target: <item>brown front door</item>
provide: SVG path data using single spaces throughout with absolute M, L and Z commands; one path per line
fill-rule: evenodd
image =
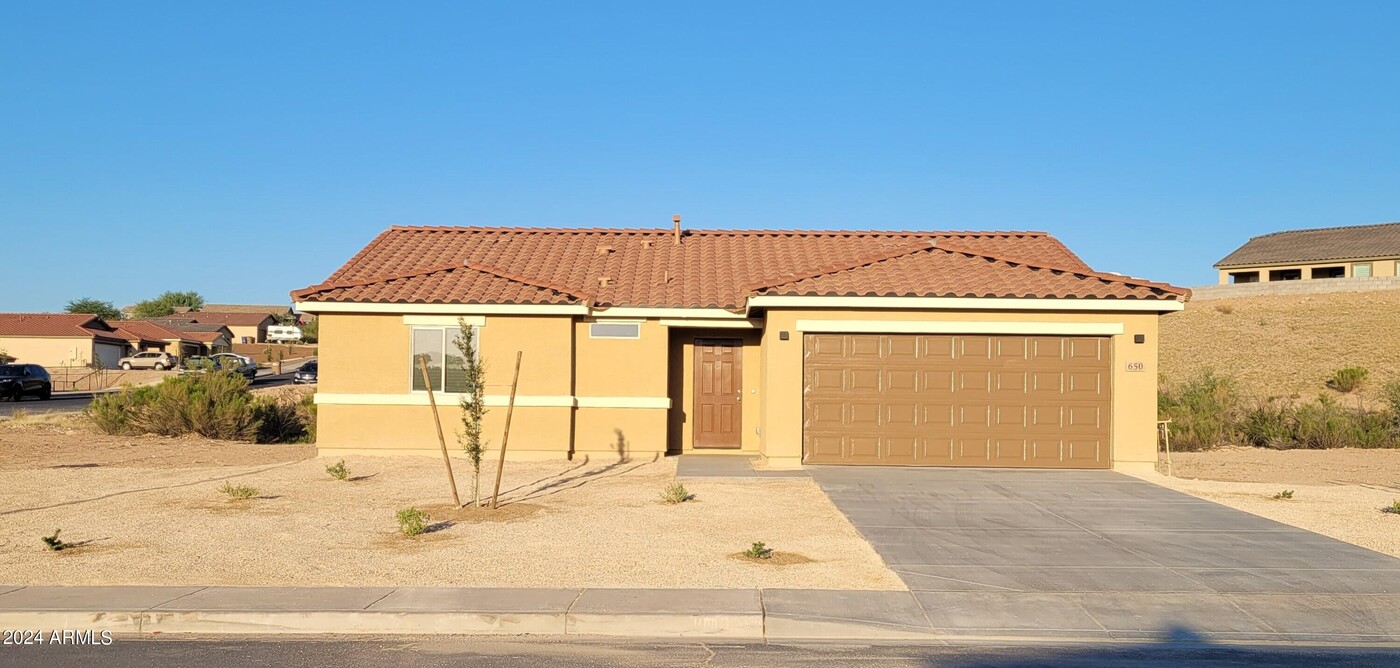
M 804 462 L 815 464 L 863 464 L 990 467 L 1103 468 L 1110 467 L 1111 341 L 1105 337 L 865 334 L 806 334 L 805 343 Z
M 695 344 L 695 397 L 693 433 L 693 447 L 698 448 L 740 449 L 741 410 L 742 342 L 736 339 L 696 339 Z

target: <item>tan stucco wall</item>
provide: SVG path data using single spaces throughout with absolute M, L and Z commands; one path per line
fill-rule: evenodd
M 37 364 L 47 367 L 86 366 L 93 360 L 94 339 L 77 337 L 66 338 L 54 337 L 0 337 L 0 349 L 19 362 Z
M 764 367 L 761 391 L 765 399 L 761 418 L 763 455 L 773 467 L 798 467 L 801 463 L 803 420 L 803 337 L 796 327 L 798 319 L 825 320 L 1030 322 L 1079 323 L 1123 323 L 1124 333 L 1112 337 L 1113 363 L 1113 406 L 1111 420 L 1111 454 L 1114 470 L 1151 471 L 1156 463 L 1157 313 L 930 311 L 817 310 L 769 310 L 763 335 Z M 1143 362 L 1144 371 L 1127 372 L 1128 362 Z M 1135 333 L 1146 336 L 1143 344 L 1132 343 Z M 784 342 L 778 338 L 781 331 L 789 331 L 790 339 Z
M 225 325 L 233 335 L 232 342 L 242 344 L 244 337 L 250 337 L 252 343 L 262 343 L 266 342 L 266 328 L 258 326 L 230 325 Z
M 671 332 L 671 347 L 670 364 L 672 372 L 671 395 L 677 398 L 672 408 L 670 418 L 670 450 L 674 452 L 727 453 L 760 454 L 760 427 L 762 396 L 759 392 L 762 377 L 761 332 L 756 330 L 674 328 Z M 695 358 L 694 342 L 695 338 L 725 338 L 738 339 L 743 342 L 741 384 L 741 448 L 737 450 L 704 449 L 696 450 L 691 447 L 693 427 L 690 417 L 694 410 L 695 394 L 694 388 Z
M 1247 272 L 1259 272 L 1259 282 L 1269 282 L 1269 274 L 1273 271 L 1296 269 L 1301 271 L 1302 280 L 1312 280 L 1311 272 L 1315 268 L 1342 266 L 1346 269 L 1346 277 L 1352 277 L 1353 273 L 1352 265 L 1368 263 L 1372 265 L 1372 277 L 1392 277 L 1397 275 L 1397 262 L 1400 262 L 1400 258 L 1387 257 L 1385 258 L 1359 258 L 1297 264 L 1264 265 L 1232 267 L 1218 270 L 1218 280 L 1220 285 L 1230 284 L 1230 275 L 1234 273 Z
M 668 329 L 655 320 L 641 322 L 640 337 L 636 339 L 589 338 L 589 321 L 580 318 L 574 324 L 574 393 L 583 405 L 591 398 L 637 398 L 663 402 L 667 401 Z M 575 447 L 579 452 L 611 448 L 616 451 L 621 442 L 629 456 L 666 452 L 668 407 L 630 408 L 606 408 L 581 405 L 575 415 Z

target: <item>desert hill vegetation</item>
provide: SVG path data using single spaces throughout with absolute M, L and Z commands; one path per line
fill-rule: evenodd
M 1162 317 L 1160 325 L 1160 369 L 1167 384 L 1185 381 L 1208 369 L 1237 383 L 1239 391 L 1245 395 L 1314 399 L 1319 392 L 1330 391 L 1327 384 L 1337 370 L 1350 366 L 1363 367 L 1369 373 L 1352 395 L 1368 402 L 1384 402 L 1383 387 L 1389 381 L 1400 379 L 1400 290 L 1359 293 L 1335 293 L 1301 296 L 1272 296 L 1187 302 L 1185 310 Z
M 1341 293 L 1300 296 L 1275 296 L 1189 302 L 1184 310 L 1161 318 L 1161 387 L 1158 400 L 1160 418 L 1170 418 L 1174 448 L 1201 449 L 1230 444 L 1253 445 L 1277 448 L 1400 447 L 1400 307 L 1400 291 Z

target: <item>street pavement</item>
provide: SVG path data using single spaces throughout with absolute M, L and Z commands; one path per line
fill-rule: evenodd
M 25 666 L 141 668 L 148 666 L 275 666 L 400 667 L 470 666 L 486 668 L 635 667 L 783 668 L 788 667 L 932 667 L 981 668 L 990 666 L 1124 668 L 1199 666 L 1360 667 L 1400 665 L 1400 649 L 1200 645 L 1187 644 L 1005 645 L 789 644 L 627 641 L 586 642 L 528 638 L 432 637 L 363 638 L 342 636 L 292 637 L 149 638 L 117 636 L 110 645 L 46 646 L 0 646 L 0 668 Z

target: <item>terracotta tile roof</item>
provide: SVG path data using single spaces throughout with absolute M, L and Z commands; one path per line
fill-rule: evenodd
M 91 314 L 43 313 L 0 313 L 0 336 L 35 337 L 85 337 L 120 343 L 126 341 L 100 318 Z
M 192 323 L 170 322 L 159 322 L 162 326 L 174 329 L 182 334 L 217 332 L 231 334 L 226 325 L 218 323 Z
M 1281 231 L 1254 237 L 1214 265 L 1218 268 L 1245 265 L 1319 261 L 1345 259 L 1383 257 L 1400 257 L 1400 223 L 1384 223 L 1371 225 Z
M 1010 287 L 1016 277 L 1038 277 L 1006 268 L 1027 263 L 1094 279 L 1081 281 L 1081 292 L 1056 284 L 1066 296 L 1108 296 L 1101 284 L 1130 282 L 1129 278 L 1096 273 L 1056 239 L 1042 232 L 722 230 L 684 230 L 681 244 L 674 244 L 672 229 L 594 229 L 451 227 L 393 227 L 378 236 L 323 283 L 293 293 L 293 300 L 354 302 L 586 304 L 596 306 L 722 308 L 740 311 L 754 289 L 910 254 L 931 244 L 1005 260 L 990 271 L 1009 272 L 997 289 Z M 901 265 L 933 263 L 943 267 L 942 254 L 914 254 Z M 1124 291 L 1140 298 L 1179 298 L 1183 291 Z M 848 294 L 866 294 L 871 286 L 852 285 Z M 938 271 L 931 267 L 921 273 L 931 281 Z M 1035 286 L 1015 286 L 1017 294 Z M 938 292 L 930 283 L 920 290 Z
M 750 286 L 760 295 L 975 297 L 1166 299 L 1185 296 L 1187 291 L 1170 285 L 1091 271 L 1004 259 L 951 246 L 924 245 L 878 257 L 871 257 L 844 267 L 835 267 L 807 276 L 770 284 Z
M 181 317 L 188 318 L 199 323 L 216 323 L 237 326 L 257 326 L 270 319 L 276 321 L 270 314 L 262 312 L 226 312 L 199 311 L 180 314 Z
M 118 334 L 129 340 L 140 340 L 158 342 L 183 338 L 181 334 L 175 330 L 147 320 L 124 320 L 116 323 L 115 328 Z
M 225 335 L 220 331 L 212 331 L 208 332 L 202 331 L 188 331 L 182 333 L 182 338 L 205 343 L 211 343 L 216 341 Z
M 222 313 L 262 313 L 276 317 L 292 313 L 291 305 L 229 304 L 204 304 L 203 312 Z

